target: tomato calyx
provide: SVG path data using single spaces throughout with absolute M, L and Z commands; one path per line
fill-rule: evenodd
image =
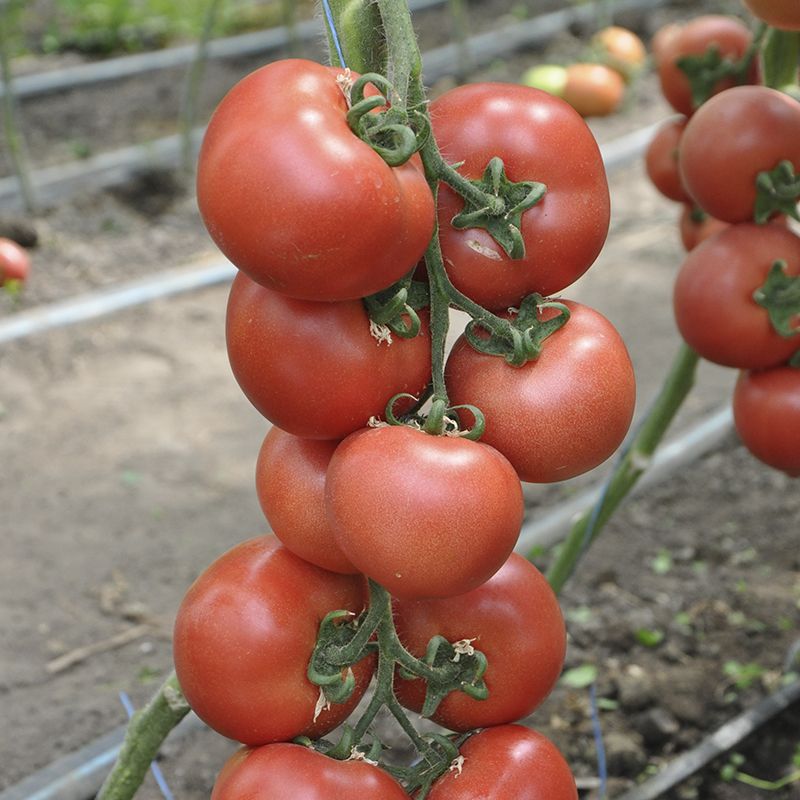
M 375 325 L 384 326 L 401 338 L 414 338 L 419 334 L 421 322 L 417 311 L 429 305 L 428 287 L 422 282 L 412 280 L 413 273 L 385 290 L 363 299 L 364 304 L 369 318 Z
M 434 397 L 427 414 L 421 410 L 427 398 L 419 398 L 406 393 L 399 393 L 390 399 L 385 412 L 386 424 L 396 426 L 405 425 L 422 431 L 431 435 L 455 436 L 476 441 L 482 436 L 485 430 L 485 416 L 477 407 L 469 404 L 463 404 L 452 406 L 444 399 Z M 415 403 L 414 407 L 408 412 L 399 416 L 395 412 L 394 407 L 399 401 L 409 399 Z M 472 427 L 462 428 L 460 412 L 467 412 L 473 419 Z
M 761 25 L 744 55 L 738 60 L 724 57 L 718 45 L 712 43 L 702 54 L 682 56 L 676 60 L 676 64 L 686 76 L 691 88 L 692 104 L 696 110 L 711 97 L 720 81 L 730 78 L 737 86 L 746 83 L 749 71 L 762 43 L 767 27 Z
M 785 338 L 789 338 L 800 334 L 800 276 L 791 276 L 786 273 L 786 261 L 776 259 L 771 268 L 765 283 L 752 294 L 756 303 L 767 310 L 772 326 L 779 335 Z M 798 359 L 798 354 L 794 355 L 793 360 Z
M 349 92 L 349 100 L 351 106 L 347 114 L 347 122 L 352 131 L 367 144 L 391 167 L 397 167 L 403 165 L 416 153 L 420 146 L 417 135 L 408 124 L 408 114 L 401 108 L 390 106 L 387 97 L 395 90 L 386 78 L 376 73 L 368 73 L 359 77 L 352 85 Z M 365 89 L 370 83 L 383 93 L 365 97 Z M 386 109 L 378 113 L 371 113 L 380 108 Z
M 462 211 L 451 220 L 451 224 L 455 229 L 481 228 L 486 230 L 503 249 L 511 259 L 520 259 L 525 257 L 525 245 L 521 230 L 521 220 L 523 213 L 541 201 L 548 189 L 544 183 L 533 181 L 512 182 L 507 177 L 504 163 L 500 157 L 494 157 L 489 162 L 481 179 L 469 182 L 485 195 L 496 198 L 502 202 L 484 203 L 481 197 L 465 196 L 465 205 Z M 443 180 L 448 183 L 446 175 Z M 454 186 L 457 192 L 460 187 Z
M 511 366 L 520 367 L 529 361 L 537 359 L 547 338 L 566 324 L 570 316 L 570 311 L 563 303 L 548 300 L 537 294 L 532 294 L 524 299 L 506 331 L 497 332 L 489 331 L 480 319 L 474 319 L 466 326 L 465 337 L 474 349 L 485 354 L 503 357 Z M 550 307 L 559 313 L 545 320 L 541 320 L 541 312 Z
M 798 212 L 798 199 L 800 199 L 800 175 L 795 173 L 794 166 L 791 161 L 783 160 L 773 170 L 760 172 L 756 179 L 757 196 L 754 211 L 754 220 L 760 224 L 766 223 L 774 214 L 784 214 L 800 221 L 800 212 Z

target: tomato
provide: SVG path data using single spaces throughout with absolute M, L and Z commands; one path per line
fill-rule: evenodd
M 574 779 L 568 765 L 554 744 L 543 735 L 520 725 L 504 725 L 484 730 L 470 737 L 459 750 L 464 760 L 462 770 L 453 768 L 435 782 L 426 800 L 524 800 L 577 800 L 578 796 Z
M 175 667 L 180 685 L 191 707 L 203 721 L 222 735 L 250 746 L 288 740 L 303 734 L 315 739 L 333 729 L 349 716 L 370 682 L 375 663 L 370 657 L 353 666 L 357 689 L 349 700 L 322 711 L 315 722 L 314 713 L 321 690 L 307 679 L 306 670 L 315 645 L 320 622 L 331 611 L 340 609 L 360 613 L 366 601 L 366 583 L 362 576 L 347 576 L 328 572 L 295 556 L 270 535 L 242 542 L 215 560 L 190 587 L 177 612 L 173 643 Z
M 588 306 L 566 301 L 572 315 L 563 327 L 546 339 L 540 357 L 520 367 L 511 367 L 500 357 L 478 353 L 463 336 L 455 344 L 446 364 L 446 378 L 452 404 L 471 404 L 479 407 L 486 417 L 486 430 L 481 440 L 498 450 L 510 461 L 522 480 L 543 483 L 567 479 L 597 466 L 612 454 L 623 440 L 631 421 L 635 403 L 635 379 L 631 362 L 623 340 L 608 320 Z M 541 318 L 546 319 L 556 312 L 546 308 Z
M 756 16 L 771 26 L 785 30 L 800 30 L 800 6 L 796 0 L 744 0 L 745 6 Z
M 800 476 L 800 369 L 784 366 L 760 371 L 743 372 L 739 377 L 733 394 L 733 407 L 735 427 L 746 448 L 759 460 L 794 477 Z
M 324 489 L 328 463 L 339 442 L 335 440 L 316 440 L 300 438 L 273 426 L 266 436 L 259 453 L 256 468 L 256 489 L 261 507 L 274 533 L 286 547 L 300 557 L 325 569 L 341 573 L 351 574 L 359 572 L 343 554 L 336 543 L 325 515 Z
M 679 161 L 681 179 L 692 198 L 711 216 L 732 223 L 753 220 L 756 197 L 756 178 L 761 171 L 773 170 L 782 160 L 790 161 L 800 171 L 800 102 L 783 93 L 763 86 L 742 86 L 730 89 L 712 98 L 699 109 L 689 122 L 682 137 Z
M 244 77 L 223 99 L 210 121 L 199 156 L 197 183 L 198 206 L 210 235 L 228 258 L 257 282 L 293 297 L 311 300 L 340 300 L 364 297 L 385 288 L 410 271 L 425 250 L 434 229 L 433 198 L 417 158 L 393 169 L 367 144 L 359 139 L 346 124 L 347 101 L 337 81 L 341 72 L 299 58 L 273 62 Z
M 514 553 L 495 575 L 477 589 L 457 597 L 437 600 L 397 601 L 394 607 L 397 632 L 404 645 L 417 657 L 424 656 L 428 641 L 438 634 L 453 642 L 468 639 L 488 658 L 488 667 L 484 677 L 489 691 L 488 699 L 476 700 L 461 692 L 454 692 L 445 697 L 431 719 L 452 730 L 461 731 L 513 722 L 532 713 L 552 690 L 561 672 L 566 648 L 566 632 L 557 599 L 545 578 L 529 561 Z M 421 680 L 405 680 L 398 678 L 395 688 L 400 703 L 418 712 L 422 709 L 426 684 Z
M 631 79 L 635 73 L 643 67 L 647 58 L 647 54 L 645 46 L 641 39 L 632 31 L 626 28 L 618 26 L 609 26 L 597 32 L 591 39 L 590 44 L 593 50 L 604 62 L 621 74 L 627 80 Z
M 573 282 L 592 264 L 606 239 L 610 210 L 608 188 L 599 148 L 588 126 L 567 103 L 540 90 L 522 86 L 484 83 L 462 86 L 447 92 L 431 104 L 432 127 L 444 157 L 451 163 L 463 162 L 458 171 L 470 179 L 480 178 L 493 155 L 502 157 L 510 181 L 536 180 L 548 185 L 543 199 L 522 215 L 522 234 L 527 246 L 525 259 L 511 260 L 485 229 L 456 230 L 449 222 L 463 209 L 463 202 L 451 189 L 443 186 L 438 199 L 442 249 L 451 279 L 460 290 L 485 307 L 494 310 L 514 305 L 529 293 L 554 294 Z
M 729 223 L 723 222 L 695 209 L 692 204 L 687 203 L 683 205 L 679 221 L 679 230 L 682 243 L 686 251 L 690 251 L 699 244 L 712 236 L 728 227 Z
M 26 250 L 14 241 L 6 238 L 0 238 L 0 286 L 11 280 L 23 282 L 27 279 L 30 268 L 30 258 Z
M 741 21 L 732 17 L 717 15 L 705 15 L 693 19 L 668 38 L 661 50 L 658 60 L 658 75 L 663 94 L 676 111 L 687 116 L 691 115 L 695 109 L 689 79 L 676 62 L 685 56 L 701 56 L 712 48 L 716 48 L 724 59 L 736 62 L 744 56 L 752 40 L 752 33 Z M 713 85 L 712 95 L 734 85 L 733 79 L 726 78 Z M 757 62 L 755 58 L 746 79 L 747 83 L 756 83 L 758 78 Z
M 304 746 L 279 742 L 254 749 L 248 748 L 239 750 L 229 759 L 218 777 L 210 800 L 355 800 L 408 800 L 408 796 L 399 783 L 385 771 L 363 760 L 338 761 Z
M 668 120 L 661 125 L 653 137 L 645 153 L 645 165 L 648 176 L 657 190 L 667 198 L 677 202 L 689 202 L 690 198 L 682 184 L 678 169 L 678 153 L 682 135 L 687 123 L 687 118 L 680 116 Z
M 406 599 L 448 597 L 470 591 L 489 579 L 504 563 L 514 548 L 523 516 L 523 499 L 520 483 L 511 465 L 492 447 L 459 437 L 431 435 L 405 426 L 386 426 L 358 431 L 343 441 L 331 459 L 326 482 L 326 509 L 340 549 L 354 565 L 396 597 Z
M 752 294 L 764 283 L 774 261 L 782 259 L 787 262 L 787 275 L 800 275 L 800 238 L 779 224 L 759 225 L 743 223 L 729 227 L 698 245 L 689 253 L 679 272 L 674 289 L 674 308 L 677 325 L 685 341 L 703 357 L 717 364 L 744 369 L 758 369 L 777 365 L 787 360 L 800 344 L 799 337 L 784 338 L 774 330 L 766 310 L 755 302 Z
M 240 272 L 234 280 L 228 301 L 226 331 L 228 355 L 233 373 L 244 393 L 258 411 L 279 427 L 293 434 L 307 438 L 340 439 L 366 424 L 370 417 L 383 415 L 388 400 L 398 392 L 420 393 L 429 382 L 431 368 L 430 341 L 426 320 L 420 335 L 412 339 L 394 338 L 391 344 L 379 343 L 370 333 L 369 319 L 361 302 L 319 303 L 292 299 L 259 285 Z
M 567 66 L 567 79 L 562 97 L 583 117 L 598 116 L 606 116 L 618 110 L 624 97 L 625 83 L 619 72 L 609 66 L 593 63 L 575 63 Z
M 659 28 L 652 37 L 650 44 L 656 66 L 658 66 L 663 59 L 668 56 L 671 44 L 683 26 L 677 23 L 669 23 Z

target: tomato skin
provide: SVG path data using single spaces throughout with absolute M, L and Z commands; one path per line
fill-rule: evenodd
M 428 796 L 428 800 L 523 800 L 578 800 L 578 795 L 572 772 L 561 754 L 552 742 L 540 733 L 519 725 L 503 725 L 481 731 L 468 739 L 459 751 L 464 758 L 463 772 L 450 771 L 437 780 Z
M 0 286 L 11 280 L 23 282 L 27 279 L 30 269 L 30 258 L 26 250 L 14 241 L 10 239 L 0 237 Z
M 688 117 L 695 111 L 689 79 L 676 63 L 682 56 L 700 56 L 712 46 L 716 46 L 723 57 L 736 61 L 740 60 L 747 50 L 752 40 L 752 34 L 745 24 L 735 18 L 719 15 L 704 15 L 689 21 L 666 40 L 660 52 L 658 60 L 658 75 L 663 95 L 676 111 Z M 747 83 L 756 83 L 758 79 L 757 59 L 754 59 L 753 66 L 747 76 Z M 714 94 L 731 87 L 733 83 L 729 77 L 715 84 Z
M 522 215 L 522 235 L 527 244 L 525 259 L 511 260 L 485 229 L 456 230 L 449 223 L 463 208 L 463 201 L 447 186 L 441 186 L 438 208 L 442 249 L 449 275 L 458 289 L 485 307 L 495 311 L 514 305 L 531 292 L 552 295 L 576 280 L 595 260 L 605 240 L 609 225 L 610 203 L 604 167 L 597 143 L 585 122 L 565 101 L 530 87 L 485 83 L 460 86 L 442 95 L 430 105 L 433 130 L 445 159 L 451 163 L 465 162 L 457 169 L 468 179 L 480 178 L 492 156 L 501 156 L 511 181 L 534 180 L 547 184 L 545 197 Z
M 325 515 L 324 490 L 328 464 L 339 442 L 335 440 L 317 440 L 300 438 L 273 426 L 265 438 L 259 453 L 256 466 L 256 490 L 261 507 L 274 533 L 288 549 L 305 560 L 330 571 L 347 574 L 354 574 L 359 572 L 342 553 L 335 541 Z
M 396 601 L 394 607 L 396 628 L 401 641 L 416 657 L 422 657 L 431 638 L 438 634 L 452 642 L 475 638 L 473 645 L 486 655 L 489 664 L 484 678 L 490 693 L 486 700 L 475 700 L 460 692 L 454 692 L 444 698 L 431 718 L 440 725 L 455 731 L 463 731 L 513 722 L 533 712 L 552 690 L 561 672 L 566 649 L 566 632 L 558 601 L 544 576 L 529 561 L 513 552 L 507 562 L 485 583 L 467 594 L 441 600 Z M 420 680 L 405 680 L 397 677 L 395 688 L 400 703 L 418 712 L 422 709 L 426 685 Z
M 784 366 L 765 370 L 740 373 L 733 395 L 733 408 L 735 427 L 746 448 L 759 460 L 794 477 L 800 476 L 800 369 Z
M 390 168 L 373 149 L 353 134 L 346 122 L 347 104 L 336 78 L 343 72 L 301 59 L 287 59 L 266 65 L 244 78 L 226 95 L 212 117 L 199 156 L 197 183 L 198 206 L 210 235 L 229 259 L 256 281 L 292 297 L 328 301 L 360 298 L 378 292 L 406 274 L 422 255 L 433 232 L 434 201 L 417 157 L 398 168 Z
M 772 328 L 767 311 L 755 302 L 752 295 L 764 282 L 774 261 L 782 258 L 787 264 L 787 275 L 800 275 L 800 239 L 780 224 L 758 225 L 743 223 L 729 227 L 698 245 L 686 257 L 676 279 L 673 300 L 676 322 L 683 339 L 704 358 L 717 364 L 742 369 L 759 369 L 777 365 L 787 360 L 800 344 L 798 337 L 783 338 Z
M 283 430 L 304 438 L 341 439 L 366 424 L 371 416 L 383 416 L 388 399 L 400 392 L 420 393 L 429 381 L 431 360 L 428 328 L 424 313 L 422 331 L 413 339 L 394 338 L 391 345 L 379 344 L 369 331 L 369 319 L 361 302 L 318 303 L 291 299 L 265 288 L 240 272 L 234 280 L 228 302 L 226 332 L 228 355 L 234 376 L 247 397 L 260 413 Z
M 326 483 L 326 505 L 328 518 L 340 548 L 355 566 L 398 598 L 411 599 L 454 596 L 472 590 L 490 578 L 505 563 L 516 542 L 523 515 L 522 487 L 511 465 L 497 451 L 484 444 L 450 436 L 434 436 L 406 426 L 387 426 L 359 431 L 344 440 L 331 458 Z
M 680 116 L 668 120 L 660 126 L 650 143 L 645 154 L 645 165 L 648 176 L 655 187 L 662 195 L 676 202 L 690 202 L 690 198 L 681 180 L 678 167 L 678 156 L 681 139 L 687 123 L 687 118 Z
M 800 31 L 800 7 L 795 0 L 743 0 L 746 7 L 756 16 L 771 26 L 785 30 Z
M 512 367 L 499 357 L 477 353 L 462 335 L 454 346 L 446 364 L 446 379 L 452 404 L 472 404 L 481 409 L 486 419 L 486 430 L 481 440 L 501 452 L 511 463 L 523 481 L 542 483 L 564 480 L 587 471 L 603 462 L 616 450 L 628 431 L 635 406 L 635 375 L 625 344 L 612 324 L 592 308 L 570 301 L 562 301 L 571 311 L 569 322 L 545 340 L 540 357 L 520 367 Z M 552 309 L 544 311 L 543 318 L 554 316 Z
M 212 791 L 211 800 L 345 800 L 408 800 L 408 796 L 401 786 L 385 771 L 362 760 L 338 761 L 299 744 L 279 743 L 253 749 L 249 748 L 237 751 L 224 766 Z
M 599 53 L 604 62 L 621 74 L 627 82 L 636 72 L 644 66 L 647 56 L 645 45 L 639 37 L 629 29 L 618 26 L 609 26 L 595 33 L 590 42 L 592 48 Z
M 742 86 L 730 89 L 712 98 L 699 109 L 688 123 L 681 141 L 679 164 L 681 178 L 688 192 L 698 205 L 713 217 L 732 223 L 752 221 L 756 197 L 756 179 L 759 172 L 774 169 L 782 159 L 790 161 L 796 170 L 800 170 L 800 103 L 784 93 L 762 86 Z M 721 131 L 728 131 L 725 136 L 719 135 Z
M 684 203 L 679 220 L 679 230 L 682 244 L 687 252 L 693 250 L 697 245 L 728 227 L 729 223 L 721 221 L 707 215 L 699 220 L 693 219 L 693 205 Z
M 604 64 L 586 63 L 575 63 L 567 66 L 567 79 L 562 97 L 583 117 L 606 116 L 618 110 L 624 97 L 625 83 L 621 74 L 611 67 Z
M 363 576 L 345 576 L 323 570 L 295 556 L 270 535 L 244 541 L 219 557 L 199 576 L 186 593 L 176 616 L 173 645 L 176 674 L 187 700 L 197 715 L 220 734 L 248 745 L 260 745 L 305 735 L 315 738 L 327 733 L 347 718 L 367 688 L 374 669 L 374 658 L 367 658 L 353 666 L 357 688 L 349 701 L 333 705 L 312 721 L 320 690 L 307 679 L 306 669 L 315 644 L 321 619 L 332 610 L 345 609 L 359 614 L 366 602 L 367 588 Z

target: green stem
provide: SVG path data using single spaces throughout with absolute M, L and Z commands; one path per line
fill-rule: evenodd
M 346 66 L 361 74 L 376 72 L 383 75 L 387 72 L 385 42 L 383 36 L 380 14 L 376 5 L 370 0 L 328 0 L 334 24 L 343 52 L 345 64 L 341 63 L 334 43 L 332 33 L 326 24 L 330 61 L 332 65 L 342 67 Z
M 181 166 L 185 175 L 191 175 L 194 170 L 194 153 L 192 135 L 197 112 L 198 100 L 202 83 L 202 79 L 208 59 L 208 53 L 209 45 L 220 9 L 222 5 L 222 0 L 209 0 L 195 54 L 189 69 L 186 80 L 181 118 Z
M 124 742 L 116 763 L 97 796 L 97 800 L 129 800 L 135 795 L 166 736 L 186 715 L 190 709 L 182 693 L 176 677 L 173 671 L 146 707 L 134 714 L 129 724 Z
M 800 781 L 800 769 L 776 781 L 769 781 L 757 778 L 746 773 L 740 772 L 736 772 L 734 778 L 740 782 L 758 789 L 769 791 L 777 791 L 795 782 Z
M 411 107 L 411 92 L 421 85 L 422 75 L 422 59 L 406 0 L 377 0 L 376 4 L 380 13 L 387 49 L 388 72 L 387 76 L 398 92 L 400 107 Z M 424 91 L 421 99 L 424 104 Z
M 645 471 L 655 450 L 694 384 L 699 356 L 686 345 L 682 345 L 673 363 L 662 387 L 653 405 L 621 459 L 617 464 L 606 484 L 603 492 L 594 508 L 582 514 L 573 527 L 547 574 L 548 580 L 555 591 L 559 593 L 582 557 L 621 503 Z
M 12 10 L 10 0 L 1 0 L 0 5 L 0 74 L 4 83 L 3 104 L 3 121 L 6 144 L 11 162 L 18 181 L 20 191 L 25 209 L 31 214 L 36 210 L 37 204 L 31 180 L 23 137 L 17 122 L 17 112 L 13 86 L 13 77 L 11 64 L 9 35 Z

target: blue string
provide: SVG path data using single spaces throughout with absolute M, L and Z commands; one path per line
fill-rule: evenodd
M 598 709 L 596 691 L 596 686 L 593 682 L 590 687 L 591 718 L 594 738 L 597 755 L 598 769 L 598 775 L 600 783 L 600 794 L 601 800 L 605 800 L 607 789 L 607 768 L 606 757 Z
M 175 800 L 159 766 L 154 760 L 151 764 L 151 770 L 158 786 L 165 800 Z M 134 715 L 134 708 L 128 695 L 124 692 L 119 692 L 119 698 L 126 712 L 129 719 Z
M 342 67 L 346 67 L 345 59 L 339 38 L 335 26 L 332 14 L 328 0 L 322 0 L 322 3 L 328 25 L 336 50 L 339 61 Z

